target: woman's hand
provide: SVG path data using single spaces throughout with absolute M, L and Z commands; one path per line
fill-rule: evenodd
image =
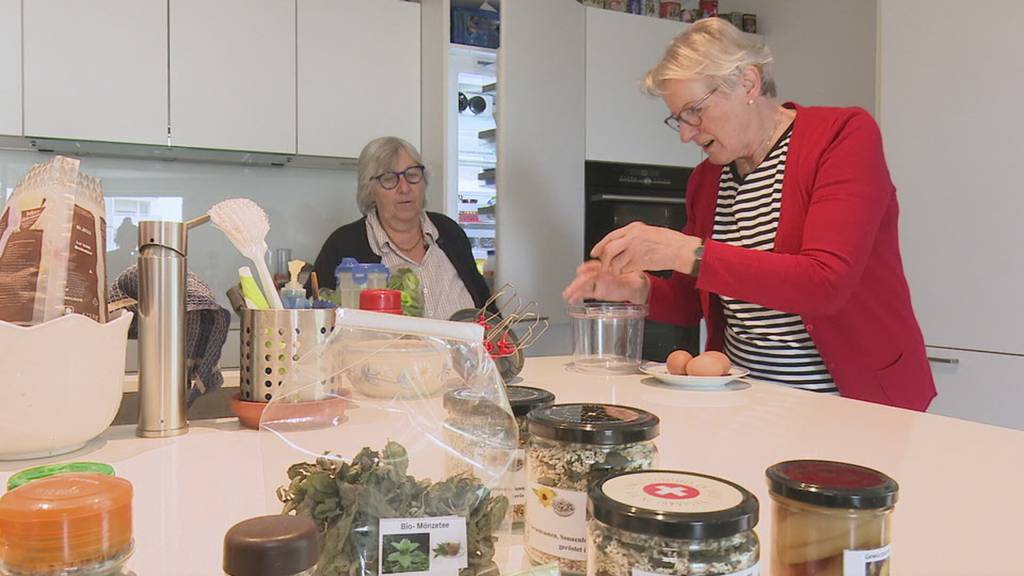
M 690 273 L 694 265 L 695 251 L 700 243 L 700 239 L 668 228 L 652 226 L 638 222 L 633 222 L 606 235 L 591 251 L 591 256 L 599 260 L 605 269 L 612 274 L 619 275 L 648 270 L 652 271 L 671 270 L 686 274 Z
M 598 260 L 590 260 L 580 265 L 576 271 L 576 277 L 564 290 L 562 294 L 564 299 L 568 302 L 574 304 L 581 302 L 585 299 L 592 299 L 608 301 L 627 301 L 640 304 L 646 303 L 649 285 L 646 275 L 641 272 L 635 272 L 627 274 L 614 274 L 605 269 Z

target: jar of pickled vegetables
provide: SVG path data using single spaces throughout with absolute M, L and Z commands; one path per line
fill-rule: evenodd
M 890 572 L 891 542 L 891 519 L 898 492 L 898 485 L 893 479 L 876 470 L 846 463 L 816 460 L 794 460 L 773 465 L 766 472 L 773 501 L 773 518 L 771 552 L 771 576 L 888 576 Z

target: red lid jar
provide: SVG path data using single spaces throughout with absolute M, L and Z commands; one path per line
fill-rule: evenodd
M 359 305 L 360 309 L 364 310 L 401 315 L 403 314 L 401 303 L 401 292 L 397 290 L 379 289 L 368 289 L 360 292 L 359 301 Z

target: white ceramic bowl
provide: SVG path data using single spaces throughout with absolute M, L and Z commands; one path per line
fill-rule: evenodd
M 699 388 L 707 388 L 722 387 L 736 379 L 745 377 L 749 374 L 749 370 L 741 367 L 731 366 L 728 374 L 720 376 L 694 376 L 669 374 L 666 363 L 647 362 L 640 366 L 641 372 L 654 377 L 666 384 L 682 387 Z
M 380 340 L 356 341 L 346 347 L 345 362 L 349 367 L 346 374 L 356 391 L 366 396 L 375 398 L 412 397 L 430 397 L 444 389 L 451 366 L 450 353 L 443 343 L 427 340 Z
M 100 324 L 82 315 L 72 314 L 27 328 L 0 321 L 0 416 L 0 460 L 15 460 L 46 457 L 76 450 L 101 433 L 111 424 L 120 406 L 123 390 L 127 335 L 132 313 L 124 313 L 106 324 Z

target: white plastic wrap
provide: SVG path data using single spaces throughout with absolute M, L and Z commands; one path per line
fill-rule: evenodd
M 290 377 L 289 393 L 275 396 L 265 409 L 261 421 L 266 482 L 283 503 L 285 513 L 309 515 L 317 522 L 321 537 L 321 557 L 316 574 L 355 576 L 386 574 L 487 575 L 499 573 L 494 551 L 499 538 L 510 533 L 505 518 L 509 503 L 500 489 L 510 471 L 518 443 L 518 430 L 499 374 L 483 343 L 483 329 L 477 325 L 340 309 L 333 332 L 324 344 L 303 352 Z M 476 418 L 451 419 L 445 408 L 445 395 L 468 388 L 480 410 Z

